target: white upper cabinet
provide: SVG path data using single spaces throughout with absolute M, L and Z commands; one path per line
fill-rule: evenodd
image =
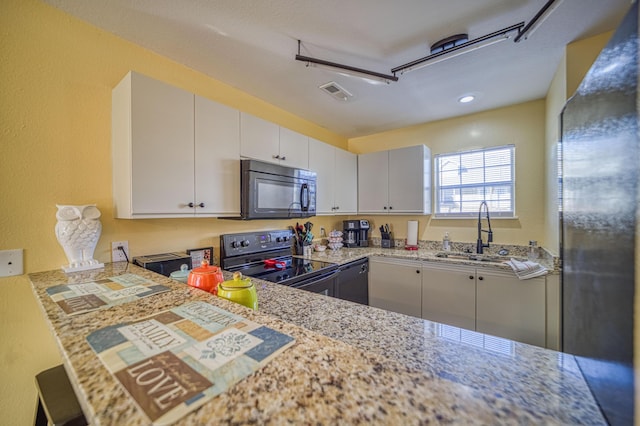
M 239 213 L 239 198 L 228 195 L 226 191 L 239 191 L 239 131 L 237 111 L 224 111 L 224 117 L 211 118 L 210 113 L 220 113 L 215 103 L 201 99 L 197 101 L 194 94 L 131 71 L 114 89 L 112 95 L 112 148 L 114 213 L 117 218 L 152 218 L 161 217 L 214 216 Z M 223 180 L 209 169 L 219 168 L 223 164 L 229 170 L 234 167 L 238 182 L 231 188 L 229 179 Z M 201 118 L 211 123 L 200 123 Z M 224 153 L 219 158 L 217 153 Z
M 431 214 L 431 161 L 430 150 L 424 145 L 418 145 L 389 151 L 389 212 L 400 214 L 414 213 L 419 214 Z
M 334 214 L 334 195 L 335 173 L 335 147 L 310 138 L 309 145 L 309 169 L 317 173 L 317 177 L 316 184 L 317 184 L 316 193 L 316 215 L 329 215 Z
M 316 212 L 319 215 L 357 214 L 357 156 L 346 151 L 325 143 L 309 138 L 309 169 L 317 173 Z
M 430 149 L 423 145 L 363 154 L 358 156 L 358 213 L 363 214 L 431 214 L 431 184 Z
M 334 190 L 334 205 L 336 214 L 357 214 L 358 188 L 358 176 L 357 155 L 335 147 L 335 167 Z
M 290 167 L 309 169 L 308 158 L 308 137 L 247 113 L 241 112 L 241 156 L 278 164 Z
M 280 127 L 279 144 L 280 160 L 280 164 L 285 166 L 305 169 L 309 169 L 309 138 L 306 136 L 283 127 Z
M 217 216 L 240 216 L 240 138 L 239 134 L 240 118 L 239 111 L 196 95 L 195 100 L 195 156 L 196 214 L 209 214 Z
M 389 168 L 389 160 L 388 151 L 382 151 L 358 155 L 358 210 L 360 214 L 365 213 L 388 213 L 388 198 L 389 184 L 388 180 Z

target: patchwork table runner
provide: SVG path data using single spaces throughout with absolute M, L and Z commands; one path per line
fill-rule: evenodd
M 100 329 L 90 334 L 87 341 L 107 368 L 122 385 L 153 424 L 169 424 L 204 404 L 263 366 L 294 343 L 294 338 L 204 302 L 191 302 L 186 304 L 131 323 L 125 323 Z

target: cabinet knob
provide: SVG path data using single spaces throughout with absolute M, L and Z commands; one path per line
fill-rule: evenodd
M 416 270 L 416 273 L 419 274 L 420 274 L 420 270 Z
M 201 203 L 198 204 L 198 207 L 203 208 L 205 207 L 205 204 L 201 202 Z
M 278 155 L 273 155 L 271 156 L 275 159 L 280 159 L 280 156 Z
M 474 279 L 474 276 L 473 275 L 469 275 L 469 279 Z
M 391 206 L 389 206 L 389 210 L 390 210 L 394 207 Z
M 286 160 L 286 156 L 283 156 L 279 158 L 282 160 Z
M 189 202 L 188 205 L 188 207 L 192 208 L 194 207 L 194 203 L 193 202 Z
M 479 275 L 478 280 L 482 281 L 484 279 L 481 275 L 480 277 Z
M 386 210 L 387 208 L 387 206 L 385 206 L 382 208 Z
M 335 210 L 339 210 L 339 206 L 337 206 L 336 205 Z

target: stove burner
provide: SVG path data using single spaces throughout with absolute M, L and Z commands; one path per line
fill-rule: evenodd
M 265 259 L 264 262 L 265 268 L 268 268 L 283 269 L 287 267 L 287 265 L 286 261 L 279 260 L 273 259 Z

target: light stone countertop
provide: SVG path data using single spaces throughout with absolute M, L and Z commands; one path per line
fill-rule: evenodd
M 402 247 L 392 248 L 382 248 L 378 246 L 355 248 L 343 247 L 337 250 L 327 249 L 321 252 L 313 251 L 309 259 L 342 264 L 348 263 L 366 257 L 377 256 L 409 260 L 435 262 L 451 265 L 462 265 L 478 267 L 488 267 L 500 269 L 506 271 L 512 271 L 511 267 L 504 263 L 512 258 L 522 261 L 526 260 L 526 247 L 518 246 L 509 246 L 511 255 L 501 256 L 496 254 L 499 247 L 479 256 L 474 253 L 454 252 L 448 252 L 428 247 L 421 246 L 419 250 L 406 250 Z M 549 270 L 550 275 L 559 273 L 558 266 L 558 260 L 550 255 L 547 255 L 536 261 Z M 437 257 L 443 253 L 454 256 L 486 258 L 493 261 L 485 261 L 455 258 Z
M 286 423 L 347 424 L 359 423 L 392 424 L 459 423 L 466 424 L 605 424 L 572 356 L 528 345 L 483 335 L 462 330 L 419 319 L 254 279 L 258 292 L 259 308 L 256 312 L 130 264 L 106 264 L 104 269 L 66 275 L 60 270 L 29 274 L 35 294 L 59 346 L 67 370 L 90 424 L 114 424 L 141 425 L 149 422 L 96 356 L 85 340 L 89 333 L 103 327 L 137 319 L 196 300 L 205 301 L 251 320 L 295 337 L 296 343 L 263 368 L 180 420 L 175 424 L 282 424 Z M 46 288 L 55 285 L 101 279 L 123 273 L 134 273 L 170 287 L 172 291 L 107 309 L 69 317 L 47 295 Z M 373 254 L 379 247 L 317 254 L 340 259 L 343 263 Z

